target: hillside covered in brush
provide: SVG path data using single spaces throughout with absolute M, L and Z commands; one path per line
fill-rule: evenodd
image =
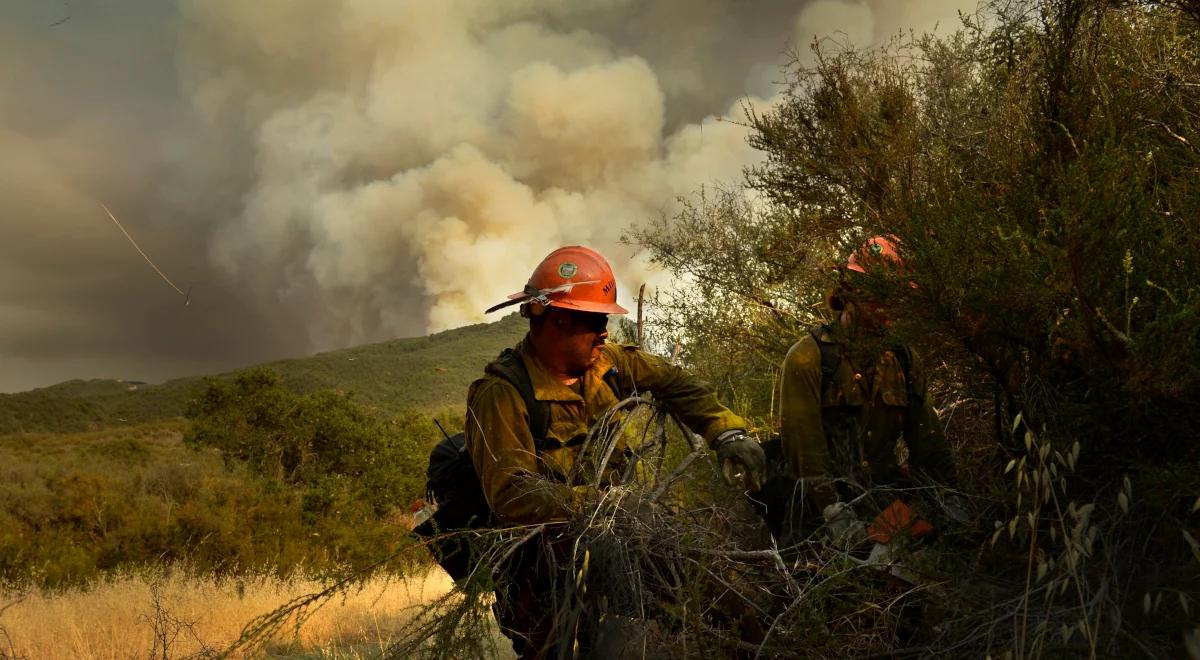
M 426 457 L 442 435 L 432 416 L 451 432 L 461 429 L 466 387 L 499 351 L 518 342 L 527 326 L 515 315 L 494 323 L 469 326 L 421 338 L 401 339 L 266 364 L 214 377 L 183 378 L 154 386 L 113 380 L 70 381 L 34 391 L 0 396 L 0 585 L 59 587 L 81 584 L 107 572 L 169 563 L 203 574 L 288 575 L 300 568 L 315 572 L 365 567 L 394 556 L 408 542 L 407 510 L 423 494 Z
M 404 411 L 431 413 L 462 405 L 468 384 L 481 373 L 483 366 L 504 348 L 513 346 L 525 333 L 526 323 L 515 314 L 498 321 L 462 327 L 423 337 L 399 339 L 317 354 L 311 357 L 283 360 L 262 365 L 278 373 L 286 387 L 301 394 L 329 388 L 351 394 L 356 402 L 387 416 Z M 196 396 L 204 382 L 198 375 L 153 385 L 114 380 L 74 380 L 26 392 L 0 395 L 0 434 L 88 431 L 111 426 L 131 425 L 183 416 L 188 400 Z M 221 374 L 216 377 L 228 380 L 233 374 Z

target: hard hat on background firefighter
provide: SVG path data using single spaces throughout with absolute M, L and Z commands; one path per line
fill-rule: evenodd
M 904 268 L 904 263 L 895 247 L 899 240 L 894 236 L 874 236 L 867 241 L 857 250 L 850 255 L 845 269 L 866 274 L 866 267 L 875 267 L 881 265 L 888 266 L 893 265 L 900 268 Z
M 845 265 L 838 269 L 840 274 L 839 283 L 826 290 L 825 302 L 832 311 L 839 312 L 846 308 L 843 294 L 854 288 L 846 278 L 848 272 L 867 274 L 867 268 L 876 268 L 882 266 L 886 268 L 895 268 L 900 271 L 905 270 L 906 266 L 895 247 L 900 243 L 894 235 L 886 236 L 881 235 L 872 237 L 850 255 Z M 916 282 L 910 282 L 910 288 L 917 288 Z
M 508 296 L 508 301 L 487 309 L 487 313 L 515 304 L 528 302 L 527 314 L 540 315 L 546 307 L 557 307 L 574 311 L 608 314 L 627 314 L 627 310 L 616 303 L 617 287 L 613 271 L 603 256 L 591 249 L 580 246 L 565 246 L 555 250 L 545 257 L 535 269 L 524 289 Z

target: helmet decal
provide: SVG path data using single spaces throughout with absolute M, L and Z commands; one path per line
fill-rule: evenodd
M 558 275 L 565 279 L 569 279 L 577 273 L 577 267 L 574 263 L 568 262 L 563 262 L 558 268 Z
M 868 262 L 875 264 L 903 267 L 903 261 L 899 256 L 895 247 L 898 240 L 895 236 L 875 236 L 866 241 L 862 246 L 850 254 L 845 266 L 848 270 L 860 273 L 865 273 L 864 265 Z

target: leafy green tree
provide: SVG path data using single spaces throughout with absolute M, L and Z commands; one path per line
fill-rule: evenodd
M 716 385 L 745 412 L 763 415 L 770 413 L 773 378 L 783 354 L 804 329 L 822 322 L 823 278 L 830 261 L 831 247 L 798 240 L 800 230 L 796 214 L 781 206 L 756 204 L 755 196 L 740 188 L 706 188 L 694 199 L 684 199 L 682 211 L 673 219 L 660 219 L 631 234 L 628 239 L 649 248 L 655 261 L 676 275 L 675 286 L 655 294 L 650 323 L 655 336 L 680 342 L 684 362 Z

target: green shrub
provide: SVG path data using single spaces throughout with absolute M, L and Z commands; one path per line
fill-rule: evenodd
M 53 588 L 81 584 L 115 569 L 182 561 L 196 571 L 216 574 L 266 572 L 285 576 L 300 568 L 315 573 L 367 566 L 397 555 L 408 541 L 403 517 L 377 514 L 374 504 L 340 483 L 326 489 L 331 495 L 318 511 L 305 511 L 305 488 L 258 474 L 241 461 L 226 462 L 214 449 L 185 446 L 178 428 L 142 427 L 84 434 L 0 437 L 0 583 L 7 585 L 34 584 Z M 392 562 L 392 568 L 403 569 L 403 562 Z
M 413 438 L 411 419 L 397 428 L 352 401 L 349 395 L 331 390 L 298 395 L 284 387 L 278 374 L 262 368 L 239 373 L 231 382 L 211 379 L 202 394 L 188 406 L 188 414 L 194 424 L 186 440 L 195 445 L 217 448 L 229 460 L 244 462 L 259 475 L 303 488 L 302 507 L 307 517 L 326 515 L 343 494 L 369 503 L 380 516 L 420 495 L 421 487 L 416 477 L 423 473 L 427 443 Z
M 357 403 L 346 394 L 327 390 L 300 394 L 284 387 L 279 377 L 268 370 L 252 370 L 229 380 L 212 380 L 189 407 L 195 420 L 66 434 L 0 436 L 0 584 L 35 582 L 47 588 L 79 584 L 112 569 L 179 561 L 200 572 L 226 573 L 267 572 L 286 575 L 300 568 L 312 574 L 360 568 L 385 560 L 398 571 L 417 553 L 401 554 L 409 544 L 406 508 L 423 494 L 427 453 L 442 436 L 431 416 L 411 411 L 390 418 Z M 449 409 L 438 416 L 449 433 L 462 429 L 462 411 Z

